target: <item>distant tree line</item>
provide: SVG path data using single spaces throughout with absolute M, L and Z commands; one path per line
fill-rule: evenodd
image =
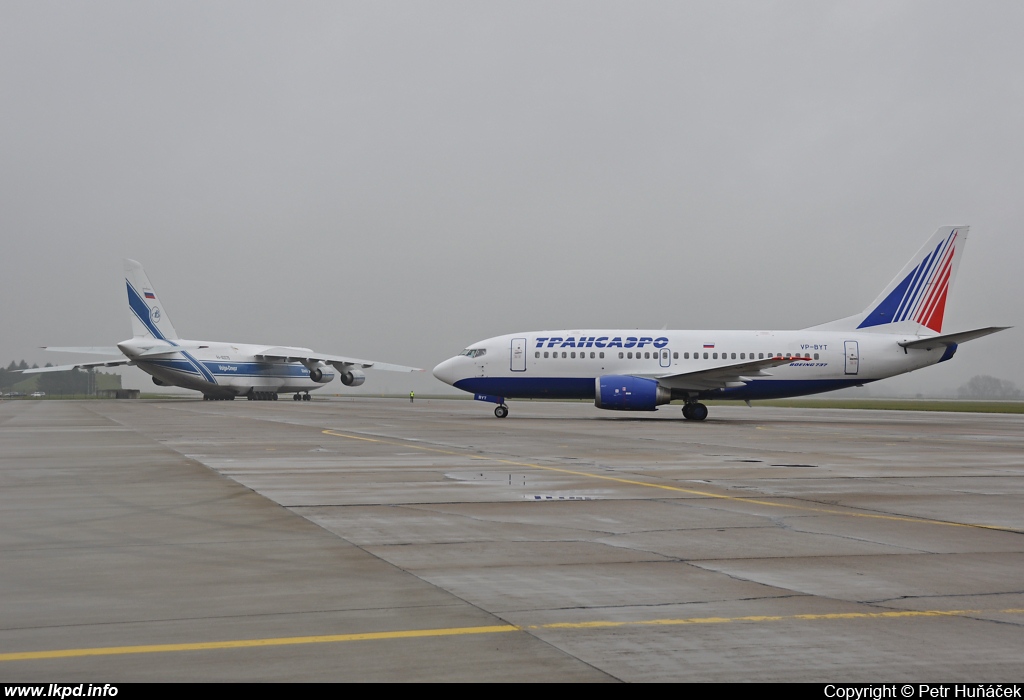
M 959 388 L 957 394 L 959 399 L 968 399 L 979 400 L 983 399 L 998 400 L 1019 400 L 1024 399 L 1024 393 L 1013 382 L 986 375 L 978 375 L 973 377 L 966 383 Z
M 13 361 L 8 365 L 6 369 L 0 369 L 0 391 L 7 394 L 15 384 L 25 380 L 26 376 L 17 372 L 17 370 L 29 369 L 30 367 L 23 359 L 20 363 Z M 36 364 L 31 367 L 37 367 Z

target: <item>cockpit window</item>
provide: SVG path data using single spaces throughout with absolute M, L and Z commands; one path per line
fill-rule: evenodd
M 486 353 L 486 349 L 465 349 L 460 355 L 465 356 L 472 358 L 483 357 Z

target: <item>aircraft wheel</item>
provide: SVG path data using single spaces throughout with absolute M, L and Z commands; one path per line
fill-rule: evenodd
M 692 405 L 690 418 L 697 421 L 702 421 L 706 419 L 708 415 L 708 410 L 705 404 L 698 403 L 692 404 Z
M 304 394 L 303 399 L 305 401 L 311 401 L 311 396 L 309 393 L 305 393 L 307 394 Z
M 509 412 L 508 407 L 503 404 L 496 407 L 494 411 L 495 416 L 499 418 L 506 418 Z
M 299 393 L 297 393 L 293 395 L 293 401 L 300 401 L 302 397 L 301 396 Z
M 682 414 L 685 419 L 690 420 L 693 418 L 692 413 L 692 404 L 685 404 L 682 408 Z
M 275 392 L 274 391 L 271 395 L 271 400 L 275 401 L 278 400 L 278 394 Z

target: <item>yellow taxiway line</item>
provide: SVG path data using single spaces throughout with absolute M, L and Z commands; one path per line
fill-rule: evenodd
M 679 618 L 621 621 L 605 620 L 555 623 L 521 626 L 507 624 L 472 627 L 449 628 L 344 634 L 167 644 L 161 644 L 0 653 L 0 662 L 74 658 L 83 657 L 274 647 L 278 646 L 406 639 L 520 632 L 571 630 L 589 630 L 605 628 L 650 627 L 752 623 L 905 619 L 909 618 L 956 617 L 1003 614 L 1024 615 L 1024 607 L 998 610 L 965 609 L 953 610 L 859 612 L 756 616 Z

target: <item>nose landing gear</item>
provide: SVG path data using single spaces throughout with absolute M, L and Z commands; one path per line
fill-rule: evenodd
M 494 410 L 495 416 L 499 418 L 504 418 L 508 416 L 509 410 L 507 406 L 503 404 L 499 404 Z

